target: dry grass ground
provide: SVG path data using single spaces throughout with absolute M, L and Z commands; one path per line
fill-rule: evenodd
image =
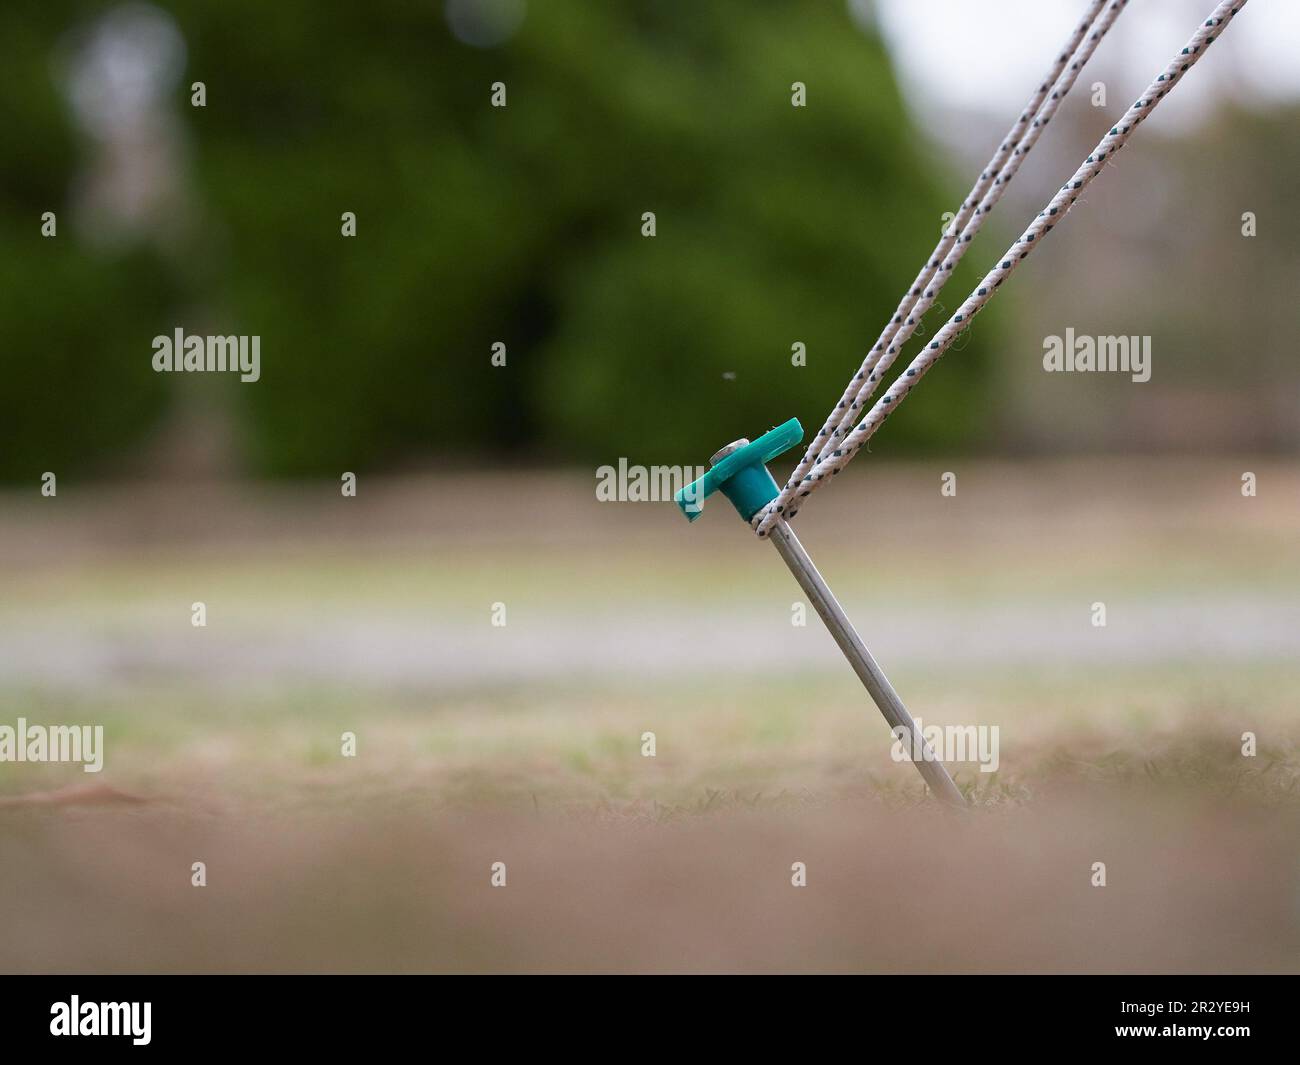
M 800 532 L 915 712 L 928 723 L 997 725 L 1000 768 L 954 767 L 974 809 L 952 816 L 926 802 L 911 766 L 891 761 L 886 728 L 818 627 L 791 627 L 792 585 L 769 549 L 751 542 L 723 508 L 692 529 L 663 507 L 594 505 L 587 483 L 557 475 L 486 485 L 448 514 L 440 504 L 462 487 L 437 480 L 363 485 L 357 501 L 328 500 L 329 486 L 250 495 L 215 486 L 121 488 L 0 506 L 0 722 L 103 723 L 108 747 L 99 777 L 65 766 L 0 764 L 0 969 L 22 971 L 573 970 L 1300 971 L 1300 623 L 1300 479 L 1260 463 L 1110 463 L 958 468 L 958 501 L 938 498 L 938 473 L 954 464 L 884 468 L 810 507 Z M 1260 472 L 1261 497 L 1240 497 L 1240 469 Z M 208 628 L 189 626 L 190 602 L 208 602 Z M 343 731 L 358 734 L 357 758 L 338 756 Z M 1108 603 L 1107 629 L 1090 626 L 1093 601 Z M 489 626 L 493 601 L 508 604 L 507 628 Z M 206 862 L 208 886 L 191 887 L 191 863 Z M 489 885 L 492 862 L 506 862 L 507 887 Z M 793 862 L 807 863 L 808 887 L 791 886 Z M 643 732 L 656 733 L 657 757 L 641 757 Z M 1258 754 L 1242 756 L 1243 732 L 1258 736 Z M 1091 886 L 1097 861 L 1106 863 L 1106 887 Z

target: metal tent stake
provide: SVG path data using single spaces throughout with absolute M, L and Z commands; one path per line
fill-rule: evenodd
M 895 735 L 905 742 L 907 751 L 921 751 L 922 759 L 913 761 L 934 795 L 955 807 L 967 804 L 943 765 L 918 731 L 909 712 L 863 642 L 788 523 L 781 519 L 773 526 L 770 539 L 885 718 Z M 743 439 L 728 445 L 713 456 L 711 467 L 702 478 L 677 492 L 676 502 L 690 521 L 698 519 L 705 498 L 719 490 L 728 497 L 746 522 L 780 492 L 765 463 L 802 441 L 803 432 L 798 420 L 792 419 L 753 442 Z
M 894 732 L 901 739 L 905 733 L 908 751 L 922 749 L 923 757 L 916 764 L 922 776 L 936 796 L 951 804 L 965 806 L 965 800 L 943 765 L 923 738 L 918 735 L 914 721 L 895 690 L 872 656 L 793 531 L 782 519 L 773 526 L 770 537 L 777 550 Z

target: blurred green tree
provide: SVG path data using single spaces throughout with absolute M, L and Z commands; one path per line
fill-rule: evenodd
M 60 63 L 67 59 L 65 31 L 93 6 L 21 4 L 0 7 L 0 97 L 6 101 L 3 146 L 0 150 L 0 469 L 0 476 L 35 481 L 43 471 L 68 472 L 95 468 L 103 457 L 133 442 L 161 416 L 166 399 L 166 385 L 149 369 L 148 346 L 156 317 L 175 304 L 177 293 L 159 256 L 133 242 L 87 246 L 74 237 L 69 207 L 81 154 L 69 111 L 59 88 Z M 45 212 L 54 214 L 55 237 L 41 235 Z
M 225 389 L 251 469 L 282 475 L 369 468 L 430 453 L 507 457 L 526 448 L 552 459 L 694 462 L 719 442 L 798 416 L 818 425 L 939 235 L 942 212 L 957 205 L 909 124 L 882 41 L 839 6 L 748 0 L 531 3 L 516 35 L 497 48 L 471 47 L 452 36 L 441 4 L 378 0 L 364 5 L 181 0 L 158 5 L 175 18 L 189 55 L 175 105 L 192 150 L 189 175 L 202 216 L 183 252 L 191 269 L 169 273 L 159 256 L 140 250 L 111 259 L 35 237 L 40 207 L 67 190 L 78 162 L 66 117 L 41 65 L 84 5 L 45 5 L 0 47 L 23 63 L 0 65 L 24 135 L 10 142 L 0 174 L 7 280 L 22 281 L 0 306 L 5 334 L 96 370 L 81 380 L 81 407 L 69 411 L 64 393 L 33 409 L 27 396 L 69 376 L 66 366 L 40 365 L 6 386 L 3 471 L 11 476 L 48 452 L 51 435 L 99 455 L 127 446 L 157 420 L 168 384 L 148 371 L 151 336 L 177 326 L 262 336 L 262 380 Z M 891 448 L 952 446 L 975 433 L 996 310 L 881 438 Z M 206 83 L 207 107 L 189 107 L 189 84 Z M 969 289 L 973 273 L 953 279 L 949 307 Z M 358 236 L 341 237 L 342 212 L 356 212 Z M 506 84 L 508 107 L 490 106 L 491 83 Z M 507 344 L 507 368 L 490 365 L 493 342 Z M 807 107 L 791 106 L 792 83 L 807 84 Z M 656 213 L 657 236 L 640 235 L 645 211 Z M 791 365 L 794 343 L 807 345 L 807 367 Z M 31 358 L 11 346 L 5 361 Z

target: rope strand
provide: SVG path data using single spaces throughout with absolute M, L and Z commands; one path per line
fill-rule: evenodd
M 1189 42 L 1099 143 L 1074 174 L 1005 253 L 956 312 L 841 444 L 802 477 L 795 495 L 801 501 L 841 470 L 874 434 L 915 385 L 952 344 L 1005 281 L 1078 200 L 1084 189 L 1104 168 L 1108 160 L 1127 143 L 1132 134 L 1180 79 L 1199 59 L 1248 0 L 1223 0 L 1193 35 Z M 781 514 L 775 507 L 776 500 L 754 518 L 759 536 L 764 536 Z M 798 512 L 795 506 L 784 516 L 791 519 Z
M 821 458 L 834 439 L 856 419 L 861 390 L 873 386 L 878 377 L 871 376 L 882 356 L 891 356 L 905 341 L 892 344 L 901 327 L 913 327 L 924 312 L 915 313 L 915 307 L 952 251 L 956 250 L 959 261 L 969 241 L 963 239 L 966 226 L 974 216 L 982 224 L 981 211 L 986 213 L 1005 191 L 1007 183 L 1001 181 L 1001 171 L 1010 159 L 1023 160 L 1019 144 L 1029 132 L 1036 134 L 1060 105 L 1060 86 L 1049 102 L 1048 94 L 1063 76 L 1107 0 L 1090 0 L 1089 6 L 1047 74 L 962 203 L 959 211 L 886 325 L 882 333 L 790 477 L 773 507 L 778 514 L 787 506 L 802 478 Z M 1118 13 L 1116 9 L 1104 26 L 1107 30 Z M 1047 102 L 1051 109 L 1040 117 L 1039 112 Z M 1073 63 L 1075 76 L 1083 62 Z M 932 293 L 937 295 L 946 277 Z M 1093 48 L 1100 37 L 1094 34 Z
M 824 444 L 818 458 L 819 463 L 859 417 L 859 412 L 912 336 L 924 316 L 930 309 L 984 223 L 1075 82 L 1102 39 L 1130 0 L 1113 0 L 1101 22 L 1078 50 L 1068 68 L 1061 74 L 1051 95 L 1043 104 L 1041 110 L 969 221 L 937 271 L 937 279 L 916 303 L 907 320 L 861 384 L 852 402 L 842 415 L 829 441 Z

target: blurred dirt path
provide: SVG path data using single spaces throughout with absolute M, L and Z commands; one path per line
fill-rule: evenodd
M 593 477 L 578 473 L 492 474 L 472 483 L 453 477 L 363 479 L 356 499 L 341 499 L 337 485 L 127 484 L 83 490 L 68 484 L 54 500 L 30 492 L 0 496 L 0 685 L 82 687 L 177 679 L 212 685 L 314 681 L 441 688 L 579 676 L 645 676 L 729 669 L 759 674 L 837 666 L 837 652 L 813 615 L 803 627 L 791 623 L 797 589 L 772 552 L 747 533 L 724 503 L 689 527 L 670 503 L 596 503 Z M 1244 459 L 1157 461 L 1109 457 L 1068 462 L 996 463 L 957 460 L 869 466 L 800 517 L 799 531 L 877 656 L 890 666 L 944 660 L 998 665 L 1300 659 L 1300 472 L 1291 464 Z M 189 626 L 190 603 L 208 603 L 208 627 Z M 940 476 L 950 469 L 958 474 L 956 498 L 940 496 Z M 1244 469 L 1258 474 L 1259 496 L 1241 496 Z M 491 625 L 491 607 L 500 600 L 510 611 L 505 628 Z M 1104 629 L 1091 623 L 1096 600 L 1108 607 Z

